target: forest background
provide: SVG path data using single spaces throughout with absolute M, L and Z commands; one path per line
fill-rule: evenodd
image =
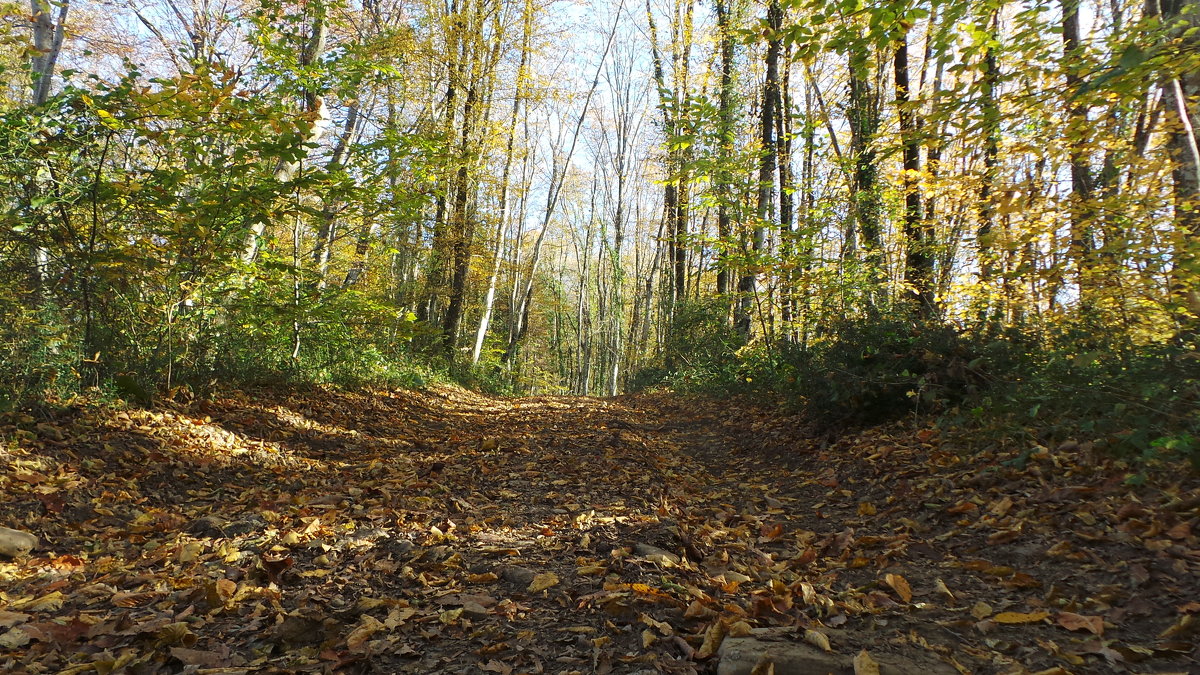
M 273 381 L 412 387 L 442 377 L 494 392 L 612 394 L 658 385 L 803 405 L 820 425 L 869 423 L 917 413 L 994 438 L 1047 441 L 1085 436 L 1101 447 L 1152 462 L 1171 455 L 1200 462 L 1196 342 L 1200 232 L 1200 12 L 1181 0 L 1021 2 L 1005 0 L 817 1 L 657 0 L 592 3 L 492 0 L 54 2 L 31 0 L 30 8 L 7 3 L 0 35 L 0 318 L 0 408 L 9 410 L 106 392 L 141 403 L 202 394 L 214 387 Z

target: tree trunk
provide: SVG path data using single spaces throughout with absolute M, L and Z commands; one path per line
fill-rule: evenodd
M 781 48 L 781 27 L 783 13 L 778 0 L 771 0 L 767 12 L 768 28 L 770 32 L 765 60 L 766 72 L 763 91 L 760 125 L 760 141 L 756 219 L 752 240 L 752 249 L 755 258 L 764 250 L 766 241 L 766 225 L 773 217 L 773 200 L 777 154 L 776 141 L 774 133 L 779 96 L 779 59 Z M 739 282 L 739 296 L 735 327 L 747 339 L 751 333 L 752 304 L 756 293 L 757 260 L 752 260 L 750 269 L 743 272 Z
M 980 110 L 984 137 L 983 158 L 983 170 L 980 181 L 978 219 L 976 238 L 978 254 L 979 277 L 983 290 L 981 318 L 984 323 L 992 325 L 1003 313 L 1002 308 L 993 306 L 990 289 L 995 277 L 996 255 L 993 241 L 995 212 L 994 193 L 998 176 L 998 165 L 1000 113 L 997 101 L 997 91 L 999 84 L 998 60 L 991 40 L 998 39 L 998 11 L 993 10 L 985 25 L 980 27 L 982 32 L 989 36 L 989 43 L 985 46 L 982 67 Z
M 902 150 L 903 185 L 905 206 L 903 227 L 906 244 L 905 275 L 905 286 L 918 316 L 924 320 L 934 316 L 933 259 L 930 251 L 919 186 L 919 178 L 921 169 L 919 123 L 911 106 L 909 91 L 909 72 L 907 31 L 896 46 L 894 57 L 894 78 L 897 113 Z
M 1081 309 L 1086 312 L 1093 308 L 1092 274 L 1094 242 L 1092 230 L 1094 215 L 1093 202 L 1093 179 L 1090 167 L 1090 154 L 1087 149 L 1092 124 L 1089 118 L 1087 106 L 1078 100 L 1082 79 L 1080 75 L 1082 54 L 1079 29 L 1079 12 L 1080 0 L 1062 0 L 1063 69 L 1065 74 L 1065 89 L 1067 113 L 1066 140 L 1068 147 L 1071 181 L 1071 194 L 1069 198 L 1071 229 L 1070 253 L 1075 267 Z
M 529 269 L 515 314 L 514 326 L 509 338 L 509 343 L 502 360 L 506 362 L 512 359 L 520 342 L 528 329 L 528 320 L 541 247 L 555 211 L 562 187 L 569 172 L 571 161 L 592 99 L 597 88 L 603 67 L 613 43 L 625 1 L 621 0 L 616 11 L 616 18 L 610 32 L 573 132 L 568 150 L 562 162 L 561 170 L 556 170 L 557 159 L 553 160 L 550 182 L 541 227 L 531 258 Z
M 33 106 L 41 106 L 48 100 L 52 87 L 53 77 L 64 39 L 65 23 L 69 7 L 69 0 L 53 3 L 48 0 L 31 0 L 31 7 L 33 38 L 33 53 L 30 58 L 32 101 Z M 57 22 L 52 19 L 54 4 L 59 7 Z
M 329 125 L 330 117 L 324 98 L 317 90 L 307 89 L 303 91 L 304 110 L 310 119 L 308 128 L 301 141 L 301 148 L 317 144 L 323 137 Z M 328 29 L 326 17 L 327 9 L 323 2 L 315 2 L 310 5 L 314 9 L 308 42 L 302 49 L 298 61 L 301 68 L 307 67 L 317 62 L 325 52 Z M 252 263 L 257 255 L 263 234 L 267 226 L 267 222 L 256 222 L 250 228 L 243 247 L 242 261 L 247 264 Z M 275 180 L 279 183 L 286 183 L 291 181 L 300 167 L 300 161 L 280 161 L 275 171 Z
M 733 77 L 734 57 L 734 40 L 730 23 L 730 11 L 726 0 L 715 0 L 720 56 L 720 81 L 718 109 L 718 162 L 720 166 L 717 182 L 714 187 L 717 199 L 717 228 L 718 242 L 717 275 L 716 282 L 718 295 L 724 297 L 731 292 L 731 276 L 727 250 L 732 244 L 731 238 L 732 222 L 730 211 L 732 199 L 731 184 L 733 155 L 736 131 L 734 121 L 735 82 Z
M 500 212 L 495 233 L 495 248 L 493 253 L 487 291 L 472 353 L 472 364 L 478 363 L 490 324 L 501 266 L 504 234 L 508 229 L 509 206 L 509 186 L 517 123 L 527 76 L 528 61 L 534 13 L 532 0 L 525 0 L 523 15 L 523 31 L 520 60 L 517 70 L 513 103 L 511 108 L 508 135 L 505 148 L 505 156 L 500 185 L 499 208 Z
M 850 54 L 849 77 L 848 123 L 851 134 L 850 150 L 853 167 L 851 191 L 854 210 L 857 234 L 861 239 L 868 286 L 865 290 L 868 308 L 875 310 L 886 292 L 881 232 L 882 202 L 878 184 L 878 165 L 875 139 L 880 123 L 878 96 L 871 82 L 872 76 L 868 53 Z M 846 244 L 853 250 L 855 238 L 851 231 Z

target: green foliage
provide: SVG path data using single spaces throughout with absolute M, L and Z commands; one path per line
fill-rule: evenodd
M 664 358 L 678 380 L 683 381 L 687 380 L 724 382 L 735 376 L 729 367 L 736 362 L 735 354 L 745 343 L 743 336 L 734 328 L 728 317 L 728 302 L 719 298 L 710 298 L 705 300 L 682 302 L 676 307 L 664 348 Z
M 304 157 L 303 124 L 278 97 L 251 94 L 236 87 L 236 74 L 218 64 L 200 64 L 195 72 L 145 85 L 135 69 L 117 83 L 95 82 L 90 92 L 70 88 L 40 108 L 17 108 L 0 116 L 0 245 L 4 253 L 0 274 L 5 290 L 0 300 L 0 407 L 17 407 L 99 386 L 132 402 L 148 404 L 157 390 L 186 383 L 199 391 L 221 382 L 300 381 L 415 386 L 429 378 L 409 352 L 415 317 L 381 300 L 366 286 L 326 287 L 292 250 L 283 256 L 268 242 L 253 265 L 241 261 L 250 228 L 258 224 L 300 226 L 302 219 L 319 214 L 299 194 L 320 191 L 380 208 L 380 195 L 355 188 L 342 171 L 326 173 L 306 166 L 285 183 L 277 179 L 277 166 Z
M 787 374 L 773 379 L 777 390 L 795 403 L 803 406 L 816 418 L 828 424 L 867 424 L 881 422 L 914 412 L 941 411 L 977 394 L 988 386 L 997 354 L 944 326 L 918 324 L 904 320 L 880 318 L 847 320 L 825 327 L 825 331 L 807 345 L 785 347 L 780 356 Z
M 704 359 L 682 364 L 666 378 L 678 388 L 723 395 L 742 393 L 778 400 L 806 412 L 817 425 L 832 427 L 877 424 L 912 414 L 935 415 L 946 429 L 962 434 L 969 446 L 1042 443 L 1054 447 L 1065 441 L 1089 442 L 1102 451 L 1146 465 L 1185 459 L 1200 469 L 1200 417 L 1195 412 L 1200 401 L 1200 363 L 1193 344 L 1137 345 L 1109 342 L 1082 318 L 1057 327 L 1013 328 L 1001 334 L 984 330 L 964 332 L 940 324 L 924 325 L 897 318 L 878 317 L 847 320 L 829 324 L 807 344 L 703 352 Z M 689 340 L 678 348 L 700 350 L 699 344 Z
M 52 306 L 29 309 L 22 306 L 9 290 L 0 287 L 0 412 L 11 410 L 27 402 L 59 398 L 77 390 L 81 382 L 80 371 L 81 355 L 71 337 L 71 330 L 64 316 Z

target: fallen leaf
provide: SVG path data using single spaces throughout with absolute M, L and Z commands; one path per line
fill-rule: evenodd
M 700 659 L 706 659 L 716 654 L 726 636 L 726 625 L 723 620 L 718 620 L 711 624 L 705 633 L 701 647 L 697 651 L 696 656 Z
M 902 575 L 888 573 L 885 577 L 885 581 L 905 603 L 911 602 L 913 596 L 910 585 Z
M 346 647 L 352 651 L 359 651 L 368 640 L 376 633 L 385 628 L 385 624 L 368 615 L 362 615 L 360 622 L 347 636 L 346 641 Z
M 991 620 L 997 623 L 1004 624 L 1017 624 L 1034 623 L 1042 621 L 1050 616 L 1049 612 L 1040 611 L 1031 613 L 1007 612 L 1002 612 L 994 616 Z
M 1070 612 L 1060 612 L 1056 618 L 1057 623 L 1068 630 L 1074 631 L 1085 630 L 1097 636 L 1102 635 L 1104 628 L 1103 618 L 1098 616 L 1086 616 Z
M 560 581 L 556 574 L 552 572 L 546 572 L 536 574 L 526 590 L 531 593 L 537 593 L 557 585 Z
M 804 640 L 810 644 L 826 652 L 833 651 L 828 638 L 824 633 L 811 629 L 804 630 Z
M 745 621 L 736 621 L 729 626 L 726 632 L 727 637 L 746 637 L 752 635 L 752 627 Z
M 0 646 L 9 649 L 16 649 L 27 645 L 32 639 L 28 633 L 20 628 L 11 628 L 2 635 L 0 635 Z
M 648 629 L 644 629 L 641 634 L 641 640 L 643 649 L 647 648 L 654 644 L 658 639 L 655 633 Z
M 880 675 L 880 666 L 870 655 L 864 648 L 854 657 L 853 662 L 854 671 L 855 675 Z

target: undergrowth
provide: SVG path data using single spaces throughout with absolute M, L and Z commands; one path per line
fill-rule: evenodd
M 743 394 L 803 411 L 816 427 L 832 431 L 879 424 L 909 416 L 929 419 L 976 449 L 1000 446 L 1027 447 L 1090 443 L 1097 451 L 1143 463 L 1187 460 L 1200 470 L 1200 360 L 1192 343 L 1137 345 L 1115 343 L 1079 324 L 1058 328 L 1031 327 L 984 331 L 963 331 L 942 325 L 925 325 L 908 320 L 876 317 L 831 323 L 802 341 L 740 345 L 731 337 L 716 342 L 725 348 L 703 352 L 686 343 L 668 345 L 667 361 L 675 360 L 674 368 L 642 371 L 634 382 L 642 387 L 663 383 L 677 390 L 722 396 Z M 699 308 L 685 315 L 698 336 L 719 332 L 724 324 L 722 314 Z

